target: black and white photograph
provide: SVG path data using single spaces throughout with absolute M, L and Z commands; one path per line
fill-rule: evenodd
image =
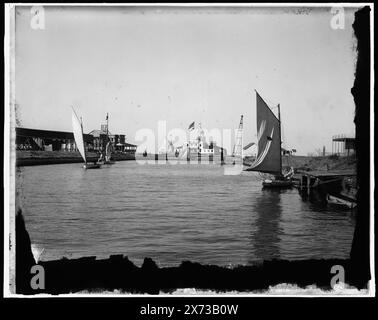
M 375 297 L 374 251 L 373 104 L 374 99 L 373 4 L 85 4 L 25 4 L 5 5 L 4 209 L 4 297 L 186 297 L 324 296 Z M 181 307 L 159 307 L 148 303 L 136 311 L 138 315 L 157 315 L 165 319 L 178 314 L 217 314 L 233 316 L 238 313 L 238 303 Z

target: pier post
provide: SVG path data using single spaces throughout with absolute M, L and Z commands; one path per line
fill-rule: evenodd
M 190 150 L 189 143 L 187 143 L 187 162 L 190 162 Z

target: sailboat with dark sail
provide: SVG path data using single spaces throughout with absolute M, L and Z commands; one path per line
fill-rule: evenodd
M 101 168 L 101 164 L 97 163 L 93 163 L 93 164 L 87 162 L 86 150 L 85 149 L 83 134 L 83 128 L 82 121 L 79 121 L 79 119 L 76 113 L 72 107 L 72 120 L 73 132 L 76 145 L 76 146 L 80 153 L 85 163 L 84 165 L 84 169 L 97 169 Z
M 285 188 L 292 187 L 293 183 L 291 178 L 292 174 L 292 170 L 285 174 L 282 171 L 281 124 L 280 113 L 280 106 L 278 103 L 278 118 L 273 112 L 262 98 L 256 90 L 256 103 L 257 125 L 258 152 L 255 160 L 246 171 L 258 171 L 258 172 L 270 174 L 271 177 L 263 180 L 263 187 Z

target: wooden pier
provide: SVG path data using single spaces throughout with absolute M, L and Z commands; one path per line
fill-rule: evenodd
M 298 187 L 303 190 L 307 190 L 309 193 L 311 189 L 319 188 L 323 188 L 327 191 L 333 190 L 332 194 L 333 193 L 340 193 L 344 187 L 343 185 L 346 178 L 351 178 L 356 176 L 355 170 L 338 170 L 322 171 L 298 171 L 295 175 L 294 179 L 298 180 Z

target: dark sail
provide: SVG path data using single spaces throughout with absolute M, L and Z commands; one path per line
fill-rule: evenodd
M 281 143 L 280 122 L 257 92 L 256 93 L 257 125 L 258 153 L 255 161 L 247 171 L 256 171 L 277 174 L 281 174 Z

